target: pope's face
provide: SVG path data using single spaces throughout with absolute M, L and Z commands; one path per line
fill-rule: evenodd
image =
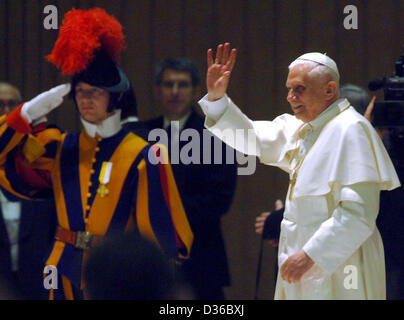
M 75 88 L 75 97 L 79 111 L 83 119 L 89 122 L 97 125 L 111 115 L 107 112 L 110 96 L 109 92 L 105 90 L 88 84 L 83 82 L 79 82 Z
M 308 64 L 300 64 L 292 68 L 289 72 L 286 84 L 288 91 L 287 100 L 291 106 L 292 110 L 297 118 L 307 123 L 315 119 L 329 104 L 326 93 L 327 89 L 327 81 L 324 81 L 324 77 L 317 75 L 310 74 L 310 72 L 313 68 L 313 66 Z

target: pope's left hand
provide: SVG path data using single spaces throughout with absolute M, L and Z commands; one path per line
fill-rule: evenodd
M 280 269 L 282 279 L 290 283 L 294 283 L 298 282 L 307 271 L 313 266 L 314 262 L 303 250 L 299 250 L 299 251 L 289 257 L 283 264 Z

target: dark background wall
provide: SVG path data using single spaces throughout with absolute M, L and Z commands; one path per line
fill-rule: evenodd
M 340 0 L 215 0 L 112 0 L 97 1 L 61 0 L 57 1 L 23 0 L 0 0 L 0 81 L 9 81 L 21 88 L 25 100 L 68 79 L 60 77 L 58 71 L 43 58 L 50 52 L 58 34 L 58 30 L 44 30 L 43 21 L 46 16 L 43 12 L 45 6 L 51 4 L 58 8 L 59 26 L 64 14 L 73 7 L 80 8 L 101 7 L 117 17 L 124 27 L 127 41 L 127 49 L 122 58 L 121 63 L 134 85 L 139 103 L 139 117 L 143 120 L 159 115 L 159 108 L 153 100 L 153 74 L 155 65 L 164 58 L 170 56 L 186 56 L 192 58 L 201 69 L 204 77 L 206 64 L 206 50 L 228 40 L 239 50 L 237 63 L 232 76 L 229 93 L 233 100 L 253 119 L 271 119 L 281 113 L 290 111 L 285 99 L 286 93 L 285 84 L 288 64 L 302 53 L 313 51 L 325 52 L 337 62 L 340 70 L 342 83 L 350 82 L 366 87 L 369 80 L 375 77 L 392 76 L 395 60 L 401 55 L 404 42 L 404 1 L 400 0 Z M 233 280 L 233 285 L 226 290 L 230 299 L 251 299 L 253 295 L 260 240 L 254 232 L 254 222 L 256 215 L 265 210 L 272 209 L 276 198 L 284 198 L 287 188 L 287 176 L 279 170 L 258 164 L 255 175 L 239 177 L 237 191 L 233 206 L 225 218 L 223 224 Z M 273 264 L 276 252 L 268 245 L 264 244 L 264 267 L 259 297 L 271 299 L 274 291 Z M 70 130 L 77 131 L 80 127 L 73 105 L 69 101 L 52 113 L 51 120 Z M 346 5 L 356 5 L 359 15 L 358 30 L 346 30 L 343 25 L 345 16 L 343 10 Z M 384 98 L 379 91 L 378 99 Z

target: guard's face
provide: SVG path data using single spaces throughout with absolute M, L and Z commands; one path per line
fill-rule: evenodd
M 10 112 L 14 110 L 19 104 L 18 98 L 15 91 L 10 87 L 5 87 L 1 89 L 0 90 L 0 116 L 1 116 Z
M 156 95 L 161 104 L 165 116 L 171 120 L 178 120 L 190 112 L 192 105 L 197 97 L 197 88 L 193 87 L 191 73 L 168 69 L 163 72 L 162 81 L 160 85 L 156 87 Z
M 99 124 L 108 117 L 111 115 L 107 112 L 110 96 L 109 92 L 105 90 L 98 87 L 92 86 L 88 84 L 83 82 L 79 82 L 75 88 L 75 97 L 79 111 L 82 117 L 87 121 L 94 124 Z
M 313 120 L 328 106 L 328 102 L 326 92 L 327 88 L 327 84 L 321 76 L 313 76 L 308 73 L 314 68 L 310 65 L 301 64 L 292 68 L 289 72 L 286 84 L 288 91 L 287 100 L 291 106 L 292 110 L 297 118 L 307 123 Z

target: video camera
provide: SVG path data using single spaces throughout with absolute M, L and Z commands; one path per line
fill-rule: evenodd
M 375 91 L 383 87 L 384 91 L 384 101 L 380 102 L 376 102 L 373 111 L 372 123 L 375 127 L 384 128 L 404 127 L 404 49 L 403 54 L 395 63 L 395 73 L 392 77 L 379 79 L 375 79 L 369 82 L 368 87 L 370 91 Z
M 385 134 L 383 136 L 383 142 L 398 172 L 400 177 L 402 177 L 404 173 L 404 54 L 395 62 L 395 73 L 391 78 L 376 79 L 369 82 L 368 88 L 373 91 L 383 88 L 384 92 L 385 101 L 376 102 L 372 113 L 372 122 L 374 126 L 385 130 Z

